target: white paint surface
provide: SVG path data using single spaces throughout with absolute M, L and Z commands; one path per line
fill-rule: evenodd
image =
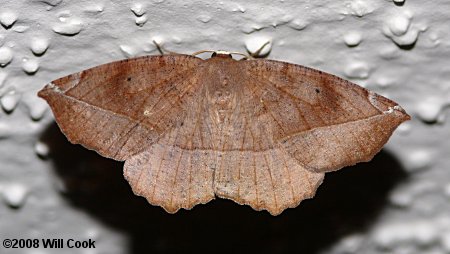
M 303 1 L 284 0 L 276 1 L 194 1 L 152 0 L 146 1 L 0 0 L 0 161 L 0 192 L 4 202 L 0 204 L 0 241 L 8 238 L 92 238 L 98 243 L 95 250 L 51 250 L 37 249 L 7 250 L 0 246 L 0 253 L 143 253 L 192 251 L 214 253 L 220 251 L 323 253 L 448 253 L 450 249 L 450 119 L 450 1 L 389 0 Z M 153 40 L 172 52 L 189 53 L 205 49 L 236 51 L 252 50 L 267 40 L 271 40 L 269 58 L 310 66 L 350 79 L 398 102 L 414 119 L 401 126 L 388 143 L 384 153 L 371 162 L 330 174 L 319 189 L 316 199 L 310 200 L 276 218 L 227 202 L 216 201 L 176 215 L 167 215 L 159 208 L 152 207 L 140 198 L 133 196 L 120 172 L 121 163 L 107 167 L 109 161 L 69 144 L 59 133 L 45 103 L 36 97 L 36 92 L 51 80 L 100 64 L 128 57 L 158 53 Z M 400 171 L 404 175 L 398 180 L 392 180 Z

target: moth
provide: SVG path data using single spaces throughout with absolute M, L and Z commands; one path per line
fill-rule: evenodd
M 277 215 L 288 208 L 297 207 L 302 200 L 313 197 L 326 172 L 334 171 L 350 165 L 371 160 L 381 149 L 396 128 L 410 117 L 398 104 L 382 96 L 336 76 L 303 66 L 274 60 L 250 59 L 235 60 L 229 52 L 217 51 L 207 60 L 184 54 L 139 57 L 105 64 L 58 79 L 46 85 L 38 94 L 48 102 L 58 125 L 70 142 L 81 145 L 111 159 L 125 161 L 124 176 L 135 194 L 146 198 L 150 204 L 160 206 L 172 214 L 183 208 L 188 210 L 198 204 L 204 204 L 217 197 L 228 199 Z

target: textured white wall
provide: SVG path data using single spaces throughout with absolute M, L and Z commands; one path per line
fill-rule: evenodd
M 7 250 L 0 246 L 0 253 L 127 253 L 147 251 L 157 252 L 190 250 L 199 252 L 238 251 L 324 253 L 450 253 L 450 117 L 450 1 L 388 0 L 316 0 L 244 1 L 106 0 L 0 0 L 0 191 L 0 240 L 7 238 L 59 238 L 92 239 L 96 241 L 96 250 Z M 107 160 L 78 146 L 70 145 L 59 131 L 45 102 L 36 96 L 36 92 L 51 80 L 109 61 L 146 54 L 158 54 L 152 40 L 160 42 L 168 50 L 184 53 L 205 49 L 218 49 L 237 51 L 253 50 L 267 41 L 271 41 L 269 58 L 310 66 L 342 76 L 397 101 L 414 117 L 397 130 L 386 147 L 373 161 L 328 174 L 315 199 L 309 200 L 277 217 L 226 201 L 220 200 L 169 216 L 162 209 L 148 205 L 142 198 L 134 196 L 121 174 L 122 164 Z

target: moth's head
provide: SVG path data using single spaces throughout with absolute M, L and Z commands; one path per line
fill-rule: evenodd
M 229 51 L 217 50 L 219 51 L 214 51 L 211 56 L 211 58 L 217 57 L 220 58 L 231 58 L 232 60 L 233 56 L 232 58 L 232 53 L 228 52 Z
M 200 50 L 190 55 L 195 56 L 196 56 L 203 53 L 212 52 L 210 59 L 214 59 L 221 60 L 219 59 L 226 60 L 224 59 L 240 60 L 244 60 L 252 57 L 243 53 L 237 52 L 232 52 L 221 50 L 214 51 L 212 50 Z M 240 59 L 234 59 L 232 55 L 239 55 L 244 57 Z

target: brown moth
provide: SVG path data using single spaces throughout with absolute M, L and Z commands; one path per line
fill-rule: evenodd
M 216 197 L 230 199 L 240 204 L 250 205 L 254 210 L 266 210 L 273 215 L 277 215 L 287 208 L 297 207 L 302 200 L 313 197 L 326 172 L 334 171 L 350 165 L 371 160 L 380 150 L 400 123 L 410 119 L 409 115 L 393 101 L 336 76 L 302 66 L 273 60 L 234 60 L 229 53 L 218 51 L 206 60 L 190 55 L 147 56 L 105 64 L 58 79 L 45 86 L 38 94 L 49 103 L 59 126 L 70 142 L 94 150 L 103 156 L 125 162 L 124 174 L 135 194 L 146 198 L 150 204 L 163 207 L 168 213 L 174 213 L 181 208 L 190 209 L 198 204 L 208 202 Z

